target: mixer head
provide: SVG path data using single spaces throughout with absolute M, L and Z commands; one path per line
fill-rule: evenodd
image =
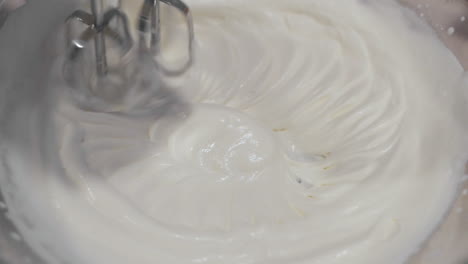
M 192 18 L 189 8 L 185 3 L 179 0 L 145 0 L 140 12 L 138 24 L 138 30 L 140 34 L 139 42 L 141 51 L 146 49 L 156 57 L 162 52 L 160 48 L 161 40 L 161 23 L 160 19 L 161 15 L 160 5 L 160 1 L 163 3 L 175 8 L 182 14 L 187 28 L 188 38 L 188 58 L 182 66 L 174 69 L 170 69 L 164 66 L 165 65 L 156 59 L 159 68 L 165 75 L 178 75 L 183 73 L 191 66 L 193 58 L 193 48 L 194 32 Z
M 158 91 L 163 86 L 162 77 L 167 76 L 177 76 L 182 74 L 191 66 L 193 58 L 193 46 L 194 34 L 192 18 L 188 6 L 180 0 L 143 0 L 136 23 L 136 41 L 132 37 L 129 19 L 126 13 L 122 10 L 120 1 L 113 5 L 109 5 L 105 0 L 90 0 L 90 13 L 83 10 L 77 10 L 68 17 L 65 23 L 67 50 L 64 66 L 64 77 L 68 84 L 75 90 L 74 92 L 84 106 L 94 110 L 109 111 L 118 111 L 124 104 L 125 95 L 129 93 L 129 88 L 141 84 L 147 85 L 149 81 Z M 161 54 L 161 14 L 160 1 L 182 14 L 188 35 L 188 57 L 182 65 L 174 68 L 168 67 L 160 60 Z M 147 76 L 154 76 L 150 81 Z
M 67 31 L 67 41 L 70 45 L 70 50 L 68 55 L 68 59 L 74 61 L 93 38 L 95 45 L 96 67 L 97 74 L 101 76 L 107 74 L 107 59 L 105 42 L 104 37 L 108 37 L 119 44 L 124 52 L 128 52 L 132 45 L 132 39 L 130 35 L 127 16 L 117 8 L 112 8 L 103 13 L 102 10 L 102 1 L 95 0 L 91 0 L 92 13 L 88 13 L 82 10 L 77 10 L 66 19 Z M 87 26 L 86 30 L 84 31 L 76 38 L 71 38 L 71 23 L 73 19 L 80 22 Z M 110 24 L 112 20 L 116 20 L 118 19 L 121 24 L 121 28 L 113 28 Z M 123 34 L 119 32 L 123 30 Z

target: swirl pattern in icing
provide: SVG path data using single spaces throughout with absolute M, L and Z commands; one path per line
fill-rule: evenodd
M 433 231 L 452 201 L 462 169 L 460 165 L 466 145 L 466 126 L 459 120 L 463 71 L 458 63 L 425 25 L 412 14 L 392 1 L 266 0 L 244 1 L 192 1 L 196 36 L 196 61 L 191 70 L 181 78 L 169 80 L 175 91 L 191 103 L 191 112 L 186 116 L 157 119 L 147 116 L 140 118 L 79 110 L 64 97 L 54 114 L 60 143 L 59 155 L 66 174 L 76 189 L 64 188 L 59 182 L 51 181 L 49 185 L 60 218 L 76 248 L 86 263 L 256 263 L 403 263 Z

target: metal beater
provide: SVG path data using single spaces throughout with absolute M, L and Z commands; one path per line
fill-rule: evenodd
M 67 41 L 70 46 L 70 51 L 68 56 L 68 60 L 75 61 L 91 39 L 94 39 L 96 62 L 96 70 L 98 75 L 101 76 L 106 75 L 108 70 L 105 40 L 106 35 L 111 38 L 111 39 L 120 43 L 124 51 L 128 51 L 132 45 L 132 39 L 130 35 L 127 16 L 119 9 L 120 6 L 112 8 L 104 12 L 103 0 L 91 0 L 91 13 L 88 13 L 82 10 L 78 10 L 66 19 L 67 31 Z M 88 28 L 76 38 L 72 38 L 70 26 L 72 20 L 76 20 L 86 25 Z M 110 22 L 114 19 L 119 19 L 122 24 L 123 34 L 117 29 L 111 27 Z
M 141 82 L 140 77 L 147 78 L 150 74 L 142 72 L 148 70 L 143 66 L 152 64 L 154 71 L 150 75 L 175 76 L 182 74 L 191 66 L 193 59 L 193 51 L 194 31 L 191 13 L 187 5 L 179 0 L 144 0 L 140 9 L 136 25 L 137 39 L 133 41 L 127 16 L 121 9 L 121 4 L 120 0 L 113 6 L 105 8 L 105 0 L 90 0 L 90 13 L 82 10 L 76 10 L 66 20 L 66 34 L 67 52 L 64 69 L 64 76 L 69 85 L 80 90 L 80 99 L 84 104 L 97 106 L 106 104 L 101 99 L 115 102 L 115 98 L 125 93 L 131 83 Z M 180 67 L 174 68 L 167 67 L 158 59 L 161 54 L 161 13 L 160 2 L 174 8 L 183 15 L 184 21 L 188 34 L 188 58 Z M 82 57 L 87 56 L 94 50 L 94 59 L 87 59 Z M 119 59 L 131 57 L 131 63 L 125 62 Z M 82 31 L 73 30 L 78 26 L 85 27 Z M 92 49 L 90 42 L 94 42 L 94 49 Z M 114 109 L 110 111 L 118 111 Z

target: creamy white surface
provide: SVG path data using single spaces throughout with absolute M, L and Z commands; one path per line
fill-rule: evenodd
M 51 117 L 57 127 L 50 128 L 57 141 L 57 152 L 64 170 L 62 175 L 45 175 L 46 180 L 40 188 L 49 194 L 54 208 L 51 212 L 63 237 L 57 245 L 80 256 L 72 263 L 233 263 L 403 263 L 434 230 L 453 200 L 465 160 L 466 128 L 461 119 L 463 98 L 464 72 L 451 54 L 415 16 L 392 1 L 269 0 L 241 1 L 193 1 L 188 1 L 194 15 L 196 35 L 196 63 L 183 78 L 172 80 L 176 91 L 193 103 L 188 117 L 163 120 L 148 116 L 138 118 L 83 111 L 73 105 L 65 94 L 58 93 L 60 101 Z M 20 188 L 30 188 L 27 181 L 20 181 Z

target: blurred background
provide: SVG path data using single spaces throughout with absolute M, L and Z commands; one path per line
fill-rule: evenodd
M 18 8 L 26 3 L 26 0 L 0 0 L 0 28 L 2 25 L 6 20 L 6 17 L 7 19 L 9 13 Z

